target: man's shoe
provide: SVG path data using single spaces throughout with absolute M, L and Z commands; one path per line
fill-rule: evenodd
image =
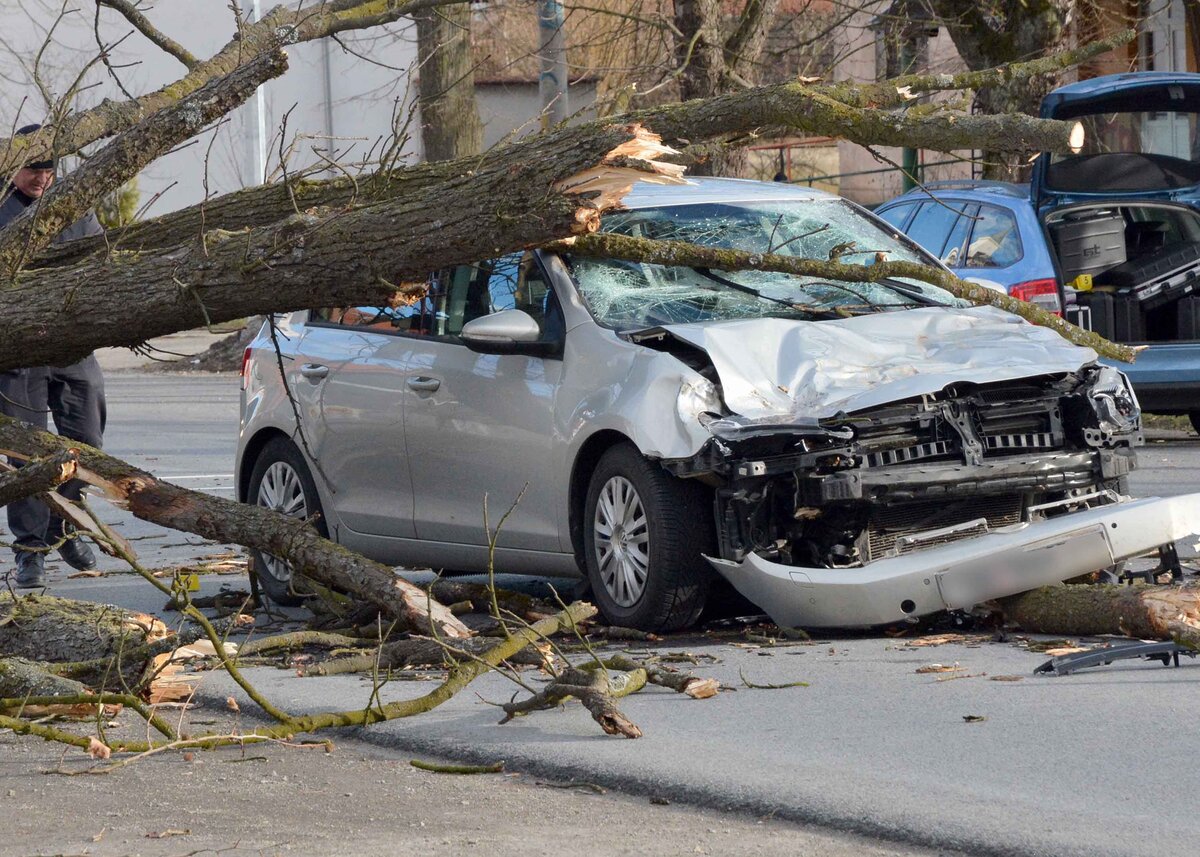
M 93 552 L 78 535 L 67 540 L 59 547 L 58 551 L 63 560 L 72 567 L 81 571 L 92 570 L 96 565 L 96 558 Z
M 29 551 L 18 550 L 15 555 L 17 567 L 16 588 L 39 588 L 46 585 L 43 554 Z

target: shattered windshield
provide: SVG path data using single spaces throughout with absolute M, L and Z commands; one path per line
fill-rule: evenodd
M 879 283 L 840 282 L 773 272 L 730 271 L 583 258 L 569 260 L 583 297 L 599 323 L 620 330 L 702 321 L 770 317 L 818 320 L 931 305 L 955 305 L 956 301 L 948 292 L 918 281 L 901 279 Z M 709 203 L 617 212 L 605 216 L 602 230 L 646 239 L 679 241 L 720 248 L 868 265 L 880 258 L 928 263 L 928 259 L 906 246 L 841 199 L 819 199 L 794 202 Z

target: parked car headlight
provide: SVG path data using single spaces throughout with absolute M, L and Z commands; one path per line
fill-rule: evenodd
M 1097 373 L 1095 381 L 1090 391 L 1089 399 L 1101 429 L 1115 433 L 1126 433 L 1137 429 L 1140 422 L 1140 407 L 1136 395 L 1124 373 L 1112 367 L 1102 365 Z

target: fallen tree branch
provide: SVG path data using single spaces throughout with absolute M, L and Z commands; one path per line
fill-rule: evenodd
M 495 637 L 475 637 L 470 639 L 457 641 L 452 645 L 442 641 L 424 638 L 405 639 L 386 643 L 371 650 L 330 659 L 299 670 L 302 676 L 323 676 L 372 671 L 377 669 L 382 671 L 412 667 L 443 667 L 452 666 L 457 657 L 467 658 L 482 655 L 495 643 Z M 523 651 L 510 658 L 508 663 L 540 667 L 546 664 L 546 657 L 537 651 Z M 356 643 L 360 646 L 366 641 L 359 639 Z
M 5 417 L 0 417 L 0 448 L 27 458 L 53 454 L 65 448 L 77 448 L 81 465 L 78 477 L 103 490 L 112 501 L 126 508 L 138 518 L 221 542 L 230 542 L 262 550 L 289 562 L 297 572 L 332 587 L 339 588 L 375 605 L 413 630 L 428 632 L 432 629 L 442 637 L 457 639 L 471 636 L 470 630 L 440 604 L 431 601 L 422 589 L 404 580 L 391 569 L 322 538 L 312 527 L 276 512 L 176 486 L 96 449 L 35 429 Z
M 262 83 L 283 74 L 288 69 L 287 56 L 282 49 L 264 53 L 250 63 L 204 86 L 172 107 L 155 112 L 126 131 L 71 173 L 51 187 L 43 196 L 0 230 L 0 279 L 12 279 L 29 258 L 42 250 L 97 203 L 110 190 L 133 178 L 147 165 L 245 102 Z
M 0 465 L 0 507 L 21 499 L 48 492 L 75 477 L 77 462 L 77 455 L 74 449 L 66 449 L 40 460 L 32 461 L 19 468 L 7 469 L 7 465 Z
M 465 1 L 461 0 L 336 0 L 294 10 L 278 4 L 255 22 L 243 22 L 234 38 L 212 56 L 191 66 L 184 76 L 146 95 L 120 102 L 105 99 L 94 107 L 69 114 L 55 126 L 48 126 L 32 134 L 0 139 L 0 174 L 8 175 L 27 162 L 72 154 L 91 143 L 120 133 L 153 113 L 171 107 L 210 82 L 235 72 L 264 53 L 273 52 L 292 44 L 316 40 L 345 30 L 371 27 L 396 21 L 415 11 Z
M 571 697 L 578 699 L 606 734 L 635 738 L 642 737 L 642 731 L 617 708 L 615 699 L 631 694 L 643 688 L 647 681 L 647 671 L 639 667 L 630 672 L 611 675 L 600 669 L 592 671 L 572 668 L 565 671 L 538 693 L 525 699 L 506 703 L 501 706 L 505 713 L 501 725 L 527 713 L 555 708 Z
M 891 278 L 910 278 L 930 283 L 975 304 L 993 306 L 1055 331 L 1072 343 L 1093 349 L 1100 355 L 1124 362 L 1133 362 L 1141 348 L 1112 343 L 1092 331 L 1086 331 L 1036 305 L 1015 299 L 1001 292 L 961 279 L 943 269 L 908 261 L 880 261 L 868 266 L 766 253 L 762 254 L 722 248 L 708 247 L 673 241 L 654 241 L 610 233 L 595 233 L 549 244 L 550 249 L 582 256 L 694 267 L 708 267 L 723 271 L 744 270 L 773 271 L 801 276 L 849 282 L 878 282 Z

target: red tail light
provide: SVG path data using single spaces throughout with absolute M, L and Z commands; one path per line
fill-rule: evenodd
M 250 357 L 252 352 L 252 346 L 247 346 L 244 351 L 241 366 L 241 386 L 242 390 L 246 390 L 248 386 L 249 380 Z
M 1053 279 L 1042 279 L 1020 283 L 1010 287 L 1009 292 L 1010 296 L 1036 305 L 1057 315 L 1062 314 L 1057 282 Z

